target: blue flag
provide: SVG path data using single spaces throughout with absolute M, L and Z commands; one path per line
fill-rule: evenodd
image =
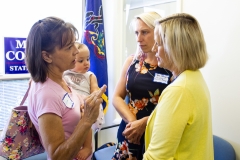
M 100 87 L 104 84 L 108 85 L 108 76 L 107 67 L 106 50 L 105 37 L 104 32 L 103 11 L 102 4 L 102 0 L 86 0 L 85 20 L 84 25 L 84 32 L 82 38 L 82 43 L 83 43 L 88 46 L 90 53 L 90 71 L 91 71 L 96 75 L 98 82 L 98 86 L 101 86 Z M 104 113 L 106 113 L 108 106 L 108 89 L 103 96 L 103 107 Z

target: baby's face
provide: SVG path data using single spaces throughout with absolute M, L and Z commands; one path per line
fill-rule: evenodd
M 79 73 L 85 73 L 89 70 L 90 66 L 90 54 L 88 48 L 84 47 L 80 49 L 79 48 L 79 52 L 76 56 L 76 59 L 75 68 L 72 70 Z

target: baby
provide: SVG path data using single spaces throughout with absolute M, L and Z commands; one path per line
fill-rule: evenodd
M 76 42 L 76 47 L 78 48 L 79 52 L 76 56 L 76 61 L 75 66 L 72 70 L 68 70 L 64 72 L 63 76 L 68 85 L 74 90 L 81 96 L 87 96 L 91 94 L 93 92 L 99 89 L 97 79 L 94 73 L 90 71 L 89 72 L 90 64 L 90 52 L 88 48 L 85 44 L 83 44 Z M 92 135 L 89 135 L 89 136 L 86 140 L 82 148 L 78 154 L 78 157 L 83 159 L 87 159 L 91 154 L 89 154 L 90 146 L 91 148 L 91 153 L 92 153 L 92 147 L 91 147 L 92 141 Z M 104 122 L 104 115 L 102 107 L 100 104 L 99 109 L 99 115 L 97 121 L 93 124 L 92 129 L 95 131 L 99 130 Z M 81 106 L 81 113 L 84 114 L 84 106 Z

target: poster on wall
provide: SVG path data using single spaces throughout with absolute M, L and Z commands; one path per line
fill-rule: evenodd
M 24 74 L 28 73 L 24 60 L 25 56 L 26 40 L 26 38 L 20 38 L 4 37 L 4 48 L 5 70 L 5 74 Z

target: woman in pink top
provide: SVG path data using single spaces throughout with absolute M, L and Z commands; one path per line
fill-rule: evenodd
M 27 38 L 26 47 L 26 56 L 25 61 L 32 78 L 31 88 L 28 97 L 29 108 L 28 108 L 30 117 L 39 134 L 42 143 L 47 153 L 49 159 L 64 159 L 68 160 L 73 159 L 82 159 L 80 155 L 78 154 L 86 139 L 93 123 L 96 121 L 99 113 L 99 106 L 102 101 L 101 96 L 106 89 L 105 85 L 99 90 L 92 93 L 84 99 L 78 96 L 78 94 L 69 87 L 63 79 L 63 71 L 74 68 L 75 64 L 76 55 L 79 52 L 75 46 L 75 42 L 78 37 L 78 31 L 73 25 L 62 20 L 56 17 L 48 17 L 36 22 L 32 27 Z M 84 103 L 84 114 L 81 118 L 80 107 Z

